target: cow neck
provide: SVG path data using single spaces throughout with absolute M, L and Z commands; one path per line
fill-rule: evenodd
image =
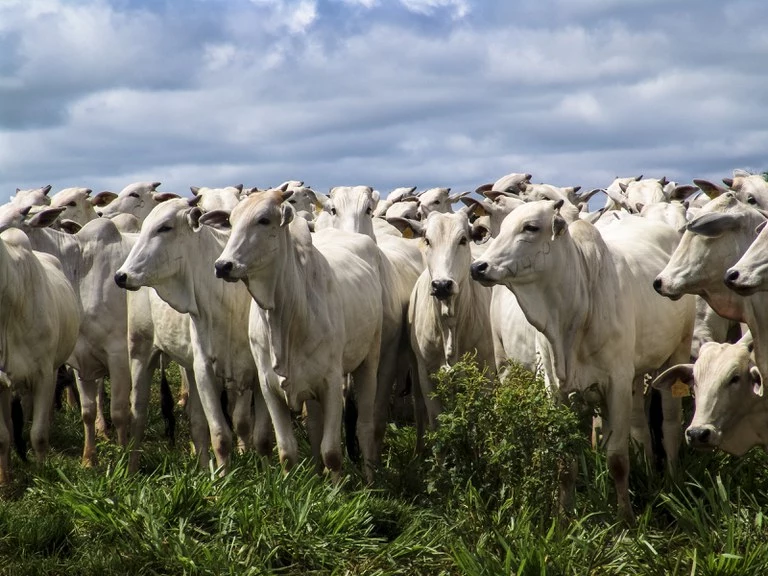
M 324 317 L 317 311 L 312 311 L 309 295 L 314 292 L 319 296 L 314 301 L 319 301 L 324 287 L 318 285 L 322 277 L 318 272 L 320 254 L 312 244 L 310 239 L 306 245 L 292 234 L 289 227 L 284 227 L 281 231 L 279 249 L 272 265 L 261 269 L 256 275 L 249 275 L 248 280 L 249 291 L 258 305 L 263 310 L 269 334 L 271 359 L 273 368 L 280 377 L 287 378 L 287 352 L 290 348 L 288 344 L 299 344 L 292 341 L 292 334 L 301 337 L 312 333 L 327 336 L 329 327 L 318 324 Z M 309 331 L 309 322 L 313 322 L 313 331 Z
M 81 264 L 82 248 L 76 236 L 48 228 L 28 228 L 24 230 L 28 237 L 33 250 L 48 253 L 58 258 L 62 266 L 63 271 L 72 286 L 77 290 L 83 273 Z
M 430 295 L 435 317 L 437 320 L 443 345 L 444 357 L 446 365 L 450 366 L 458 362 L 460 354 L 465 351 L 462 347 L 463 343 L 461 339 L 464 335 L 459 333 L 458 326 L 467 327 L 469 322 L 473 321 L 474 300 L 468 275 L 459 281 L 458 293 L 447 299 L 442 301 Z
M 555 375 L 562 384 L 567 385 L 568 380 L 574 378 L 572 360 L 578 352 L 574 347 L 588 326 L 587 319 L 594 314 L 593 305 L 605 296 L 600 281 L 600 276 L 609 272 L 601 269 L 593 269 L 587 263 L 588 257 L 583 248 L 570 234 L 566 233 L 551 242 L 560 244 L 560 248 L 550 250 L 551 263 L 548 267 L 548 273 L 544 274 L 535 282 L 508 285 L 515 295 L 527 319 L 547 340 L 551 349 Z M 604 252 L 608 249 L 599 237 L 599 251 Z
M 750 307 L 745 298 L 726 288 L 724 284 L 720 284 L 709 289 L 702 290 L 700 293 L 709 306 L 719 315 L 727 319 L 742 322 L 746 322 L 747 310 Z
M 768 374 L 768 338 L 762 338 L 761 327 L 763 331 L 768 324 L 768 293 L 764 292 L 759 292 L 745 299 L 745 320 L 750 330 L 753 340 L 755 363 L 762 374 Z M 768 393 L 768 387 L 766 387 L 766 393 Z
M 720 443 L 719 448 L 728 453 L 737 456 L 743 455 L 754 446 L 760 446 L 768 450 L 768 398 L 764 397 L 756 397 L 750 406 L 750 410 L 735 422 L 727 434 L 724 433 Z

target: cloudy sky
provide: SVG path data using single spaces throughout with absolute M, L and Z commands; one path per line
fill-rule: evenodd
M 763 0 L 249 0 L 0 0 L 0 201 L 5 201 L 17 188 L 85 186 L 97 190 L 118 190 L 132 181 L 162 181 L 162 190 L 188 194 L 188 186 L 273 185 L 287 179 L 301 179 L 320 190 L 339 184 L 370 184 L 385 192 L 398 185 L 472 187 L 511 172 L 531 172 L 536 182 L 592 187 L 606 185 L 617 175 L 665 176 L 677 181 L 728 176 L 733 168 L 768 169 L 768 3 Z

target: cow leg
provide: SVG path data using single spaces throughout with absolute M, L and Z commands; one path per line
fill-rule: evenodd
M 280 461 L 285 471 L 289 470 L 298 462 L 298 446 L 293 432 L 291 416 L 289 408 L 283 399 L 274 390 L 279 388 L 276 376 L 273 372 L 271 382 L 265 372 L 260 369 L 259 378 L 262 392 L 274 429 Z
M 375 399 L 371 407 L 373 422 L 372 439 L 373 445 L 372 449 L 375 454 L 380 455 L 389 414 L 390 402 L 394 383 L 398 374 L 400 366 L 404 359 L 400 353 L 398 339 L 387 343 L 382 342 L 380 357 L 376 377 Z M 353 376 L 358 393 L 358 402 L 360 402 L 360 386 L 358 382 L 359 378 L 356 371 Z M 363 408 L 358 405 L 358 436 L 361 443 L 359 418 Z M 365 458 L 365 447 L 361 446 Z M 407 365 L 407 356 L 405 360 Z
M 226 392 L 233 398 L 232 404 L 233 404 L 232 416 L 233 426 L 238 439 L 238 449 L 241 453 L 252 448 L 253 433 L 252 402 L 253 397 L 252 390 L 247 388 L 243 390 L 234 390 Z
M 629 495 L 628 486 L 629 470 L 628 443 L 630 431 L 631 399 L 631 391 L 632 381 L 628 378 L 622 388 L 623 381 L 617 379 L 612 381 L 607 393 L 607 410 L 603 417 L 603 430 L 607 454 L 608 469 L 614 481 L 617 499 L 617 506 L 619 518 L 628 524 L 634 524 L 634 516 Z
M 108 368 L 110 376 L 111 396 L 110 413 L 113 427 L 116 433 L 118 446 L 126 447 L 128 443 L 128 436 L 131 414 L 131 379 L 130 366 L 124 349 L 121 353 L 111 355 L 108 359 Z M 101 388 L 103 389 L 103 382 Z
M 412 385 L 412 392 L 414 408 L 414 416 L 416 432 L 416 441 L 415 452 L 418 456 L 425 453 L 425 428 L 428 421 L 428 417 L 426 405 L 423 395 L 418 368 L 411 372 L 416 381 Z
M 49 432 L 55 393 L 56 370 L 39 375 L 36 382 L 33 381 L 32 389 L 34 392 L 34 399 L 33 418 L 31 432 L 31 443 L 36 455 L 37 461 L 40 463 L 44 462 L 49 446 Z
M 80 398 L 81 412 L 81 417 L 84 429 L 84 444 L 82 458 L 82 465 L 86 467 L 91 467 L 97 465 L 96 448 L 96 401 L 98 384 L 96 379 L 86 379 L 82 378 L 79 372 L 75 370 L 75 380 Z
M 253 418 L 254 422 L 253 429 L 253 438 L 252 443 L 257 453 L 261 456 L 267 457 L 271 455 L 274 444 L 274 434 L 271 419 L 258 381 L 254 382 L 253 400 Z
M 682 399 L 673 397 L 670 389 L 660 390 L 663 418 L 662 429 L 664 450 L 666 455 L 668 472 L 673 472 L 676 466 L 682 437 Z
M 181 370 L 180 386 L 180 390 L 178 404 L 181 407 L 185 407 L 187 403 L 190 393 L 191 389 L 189 380 L 185 372 Z
M 440 402 L 434 395 L 434 384 L 431 375 L 436 370 L 430 370 L 431 366 L 427 366 L 423 361 L 418 361 L 418 367 L 419 383 L 421 387 L 422 398 L 426 409 L 428 426 L 430 430 L 434 430 L 438 427 L 438 422 L 437 418 L 442 411 L 442 406 Z
M 11 392 L 9 387 L 4 384 L 0 383 L 0 485 L 5 485 L 10 483 L 10 459 L 11 437 Z
M 229 467 L 232 444 L 232 432 L 226 420 L 221 404 L 221 396 L 223 389 L 222 382 L 215 375 L 211 366 L 204 360 L 203 356 L 195 351 L 194 374 L 198 392 L 209 427 L 211 442 L 217 463 L 222 473 L 226 473 Z
M 159 351 L 145 350 L 143 354 L 132 356 L 130 361 L 132 386 L 130 399 L 131 403 L 131 437 L 132 447 L 129 462 L 129 472 L 134 473 L 139 470 L 140 449 L 146 427 L 148 407 L 152 375 L 158 363 Z
M 363 457 L 363 471 L 365 479 L 369 483 L 373 482 L 375 468 L 379 462 L 381 446 L 377 441 L 375 432 L 377 424 L 381 424 L 375 411 L 378 407 L 376 402 L 383 383 L 386 383 L 386 393 L 385 403 L 382 409 L 384 414 L 383 424 L 386 425 L 386 416 L 388 412 L 389 398 L 395 371 L 391 370 L 387 374 L 388 380 L 382 381 L 377 381 L 377 367 L 379 363 L 378 345 L 353 373 L 353 379 L 356 390 L 358 413 L 356 430 Z M 390 365 L 395 368 L 396 348 L 395 353 Z
M 109 427 L 105 416 L 106 396 L 104 378 L 100 378 L 96 380 L 97 384 L 97 388 L 95 397 L 96 409 L 95 427 L 97 432 L 102 438 L 107 439 L 109 438 Z
M 208 470 L 210 457 L 209 458 L 210 433 L 208 425 L 200 398 L 198 393 L 194 375 L 189 369 L 181 368 L 181 374 L 186 374 L 190 372 L 187 379 L 189 383 L 188 396 L 188 400 L 185 407 L 189 418 L 190 432 L 194 452 L 197 457 L 199 467 L 203 470 Z
M 315 469 L 316 473 L 322 474 L 324 467 L 321 448 L 323 433 L 323 409 L 321 404 L 318 400 L 310 399 L 304 403 L 304 419 Z
M 646 405 L 644 393 L 644 376 L 641 374 L 634 377 L 633 381 L 632 392 L 631 431 L 631 437 L 642 446 L 647 462 L 653 462 L 652 440 L 645 406 Z
M 343 404 L 343 388 L 344 378 L 342 374 L 337 374 L 330 377 L 326 382 L 326 390 L 321 399 L 323 414 L 323 430 L 321 448 L 322 458 L 326 468 L 330 471 L 332 480 L 335 484 L 341 479 L 342 457 L 341 442 L 341 431 Z M 369 427 L 372 442 L 372 422 Z M 372 404 L 373 396 L 370 397 Z

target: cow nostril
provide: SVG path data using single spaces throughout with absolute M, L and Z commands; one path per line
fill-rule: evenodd
M 117 285 L 122 288 L 125 288 L 127 284 L 127 273 L 123 272 L 117 272 L 114 277 L 114 279 Z
M 472 277 L 475 278 L 479 277 L 485 274 L 489 266 L 487 262 L 479 261 L 481 262 L 476 262 L 471 265 L 470 270 Z
M 738 270 L 732 269 L 727 272 L 726 277 L 726 282 L 730 282 L 732 283 L 736 281 L 739 277 L 740 275 Z
M 217 278 L 222 278 L 228 276 L 231 272 L 233 268 L 233 261 L 217 261 L 215 264 L 215 270 Z
M 660 292 L 662 288 L 662 279 L 657 277 L 653 282 L 653 287 L 655 291 Z
M 101 211 L 96 211 L 97 216 L 99 217 L 103 217 L 103 212 Z

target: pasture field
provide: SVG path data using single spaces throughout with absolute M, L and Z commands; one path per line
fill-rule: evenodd
M 78 464 L 83 433 L 78 414 L 71 409 L 55 414 L 50 457 L 43 467 L 13 459 L 14 482 L 2 490 L 0 502 L 0 575 L 157 574 L 358 574 L 362 575 L 417 574 L 575 574 L 765 575 L 768 569 L 768 456 L 754 451 L 741 459 L 682 450 L 679 472 L 673 477 L 656 474 L 635 454 L 629 481 L 638 524 L 630 529 L 614 523 L 613 494 L 603 455 L 592 450 L 574 430 L 575 416 L 568 410 L 551 406 L 540 382 L 517 368 L 504 384 L 488 384 L 471 363 L 465 362 L 440 377 L 439 389 L 447 408 L 440 430 L 429 437 L 429 457 L 414 459 L 414 429 L 390 425 L 381 469 L 374 487 L 365 487 L 354 466 L 347 461 L 345 479 L 338 487 L 314 473 L 308 462 L 283 476 L 275 457 L 267 463 L 252 455 L 235 455 L 233 471 L 225 477 L 196 470 L 189 452 L 186 420 L 181 416 L 177 449 L 168 448 L 155 396 L 140 474 L 128 476 L 125 456 L 110 442 L 99 443 L 100 465 L 86 470 Z M 563 453 L 577 452 L 580 471 L 576 517 L 561 525 L 556 515 L 557 471 Z M 170 373 L 174 390 L 178 389 L 178 371 Z M 305 440 L 301 441 L 304 455 L 310 453 Z

